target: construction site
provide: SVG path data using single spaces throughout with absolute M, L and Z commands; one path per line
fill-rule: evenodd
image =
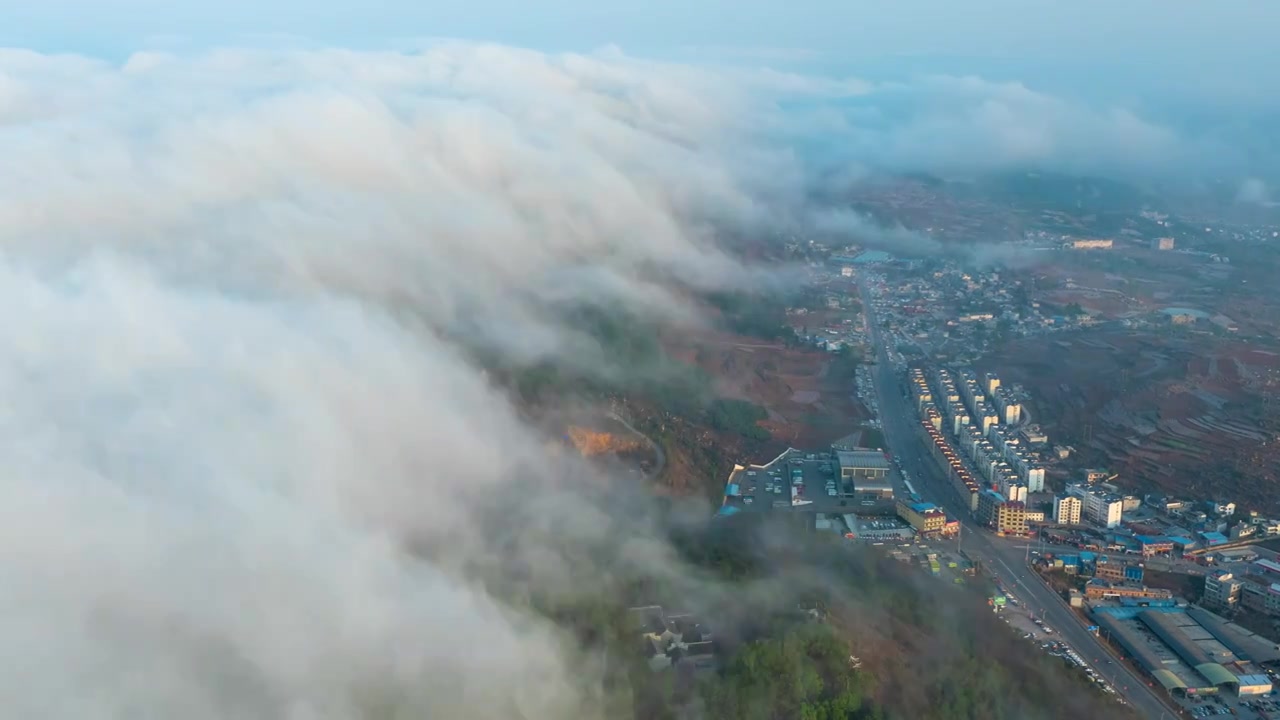
M 663 470 L 665 459 L 662 448 L 630 425 L 619 413 L 606 407 L 592 408 L 579 407 L 546 414 L 542 422 L 552 440 L 550 450 L 572 452 L 595 464 L 606 465 L 613 469 L 632 473 L 639 477 L 654 477 Z

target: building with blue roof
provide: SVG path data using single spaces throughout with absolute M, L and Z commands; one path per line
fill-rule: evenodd
M 1229 540 L 1224 534 L 1217 532 L 1202 532 L 1198 534 L 1205 542 L 1207 546 L 1212 547 L 1229 542 Z
M 945 529 L 947 522 L 946 514 L 934 504 L 925 502 L 910 502 L 900 499 L 897 503 L 897 513 L 899 517 L 921 533 L 936 533 L 941 532 Z
M 1149 557 L 1173 552 L 1174 543 L 1166 536 L 1137 535 L 1136 539 L 1140 545 L 1140 550 L 1143 556 Z

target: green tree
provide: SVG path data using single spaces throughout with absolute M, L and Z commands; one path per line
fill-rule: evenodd
M 857 717 L 867 707 L 864 678 L 851 666 L 849 649 L 828 624 L 817 622 L 804 622 L 771 633 L 767 638 L 750 643 L 735 652 L 720 676 L 706 687 L 704 694 L 710 717 L 737 720 L 846 720 Z

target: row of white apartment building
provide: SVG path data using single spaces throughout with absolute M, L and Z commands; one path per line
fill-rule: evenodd
M 1044 492 L 1046 468 L 1034 459 L 1021 437 L 1008 426 L 1002 425 L 992 428 L 987 438 L 993 443 L 1020 478 L 1033 492 Z
M 1009 425 L 1017 424 L 1021 419 L 1023 408 L 1010 388 L 1003 387 L 998 376 L 993 373 L 985 373 L 982 386 L 990 403 L 994 405 L 1003 423 Z
M 1001 422 L 1000 414 L 987 403 L 987 395 L 993 393 L 1012 398 L 1007 389 L 1001 387 L 999 377 L 987 372 L 981 384 L 971 370 L 961 369 L 953 373 L 941 368 L 935 375 L 938 405 L 946 410 L 947 424 L 961 448 L 988 482 L 999 486 L 1001 492 L 1010 498 L 1023 493 L 1009 489 L 1015 485 L 1025 486 L 1027 492 L 1044 492 L 1045 468 L 1035 461 L 1016 433 L 1006 424 Z M 1020 418 L 1022 409 L 1018 404 L 1013 416 Z
M 998 490 L 1000 494 L 1012 502 L 1026 502 L 1028 493 L 1033 491 L 1020 476 L 1007 451 L 1008 445 L 1003 442 L 1003 436 L 992 435 L 1000 428 L 999 419 L 984 402 L 983 389 L 970 371 L 962 370 L 954 374 L 945 369 L 938 369 L 934 374 L 930 402 L 921 402 L 922 413 L 940 406 L 945 416 L 945 424 L 965 457 L 970 461 L 983 483 Z M 1001 439 L 999 446 L 993 440 L 993 436 Z M 1038 484 L 1043 488 L 1043 473 Z
M 1084 518 L 1102 527 L 1111 528 L 1118 527 L 1121 523 L 1124 506 L 1124 501 L 1122 497 L 1109 491 L 1080 484 L 1071 484 L 1066 487 L 1066 495 L 1080 500 L 1081 506 L 1080 511 Z M 1056 512 L 1058 503 L 1054 503 Z

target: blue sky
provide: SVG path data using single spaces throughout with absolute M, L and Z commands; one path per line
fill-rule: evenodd
M 142 46 L 167 43 L 236 44 L 249 38 L 285 34 L 335 46 L 386 46 L 418 37 L 446 36 L 530 46 L 546 50 L 584 50 L 615 43 L 632 53 L 699 54 L 748 49 L 810 53 L 815 66 L 891 74 L 904 71 L 963 72 L 1088 88 L 1090 79 L 1100 93 L 1156 91 L 1182 95 L 1201 93 L 1256 98 L 1258 86 L 1280 67 L 1269 32 L 1280 25 L 1280 3 L 1245 1 L 1146 0 L 1050 2 L 1043 0 L 797 0 L 466 0 L 367 0 L 361 3 L 326 0 L 40 0 L 0 0 L 0 12 L 7 20 L 0 29 L 0 45 L 117 55 Z M 786 53 L 772 52 L 773 62 Z

